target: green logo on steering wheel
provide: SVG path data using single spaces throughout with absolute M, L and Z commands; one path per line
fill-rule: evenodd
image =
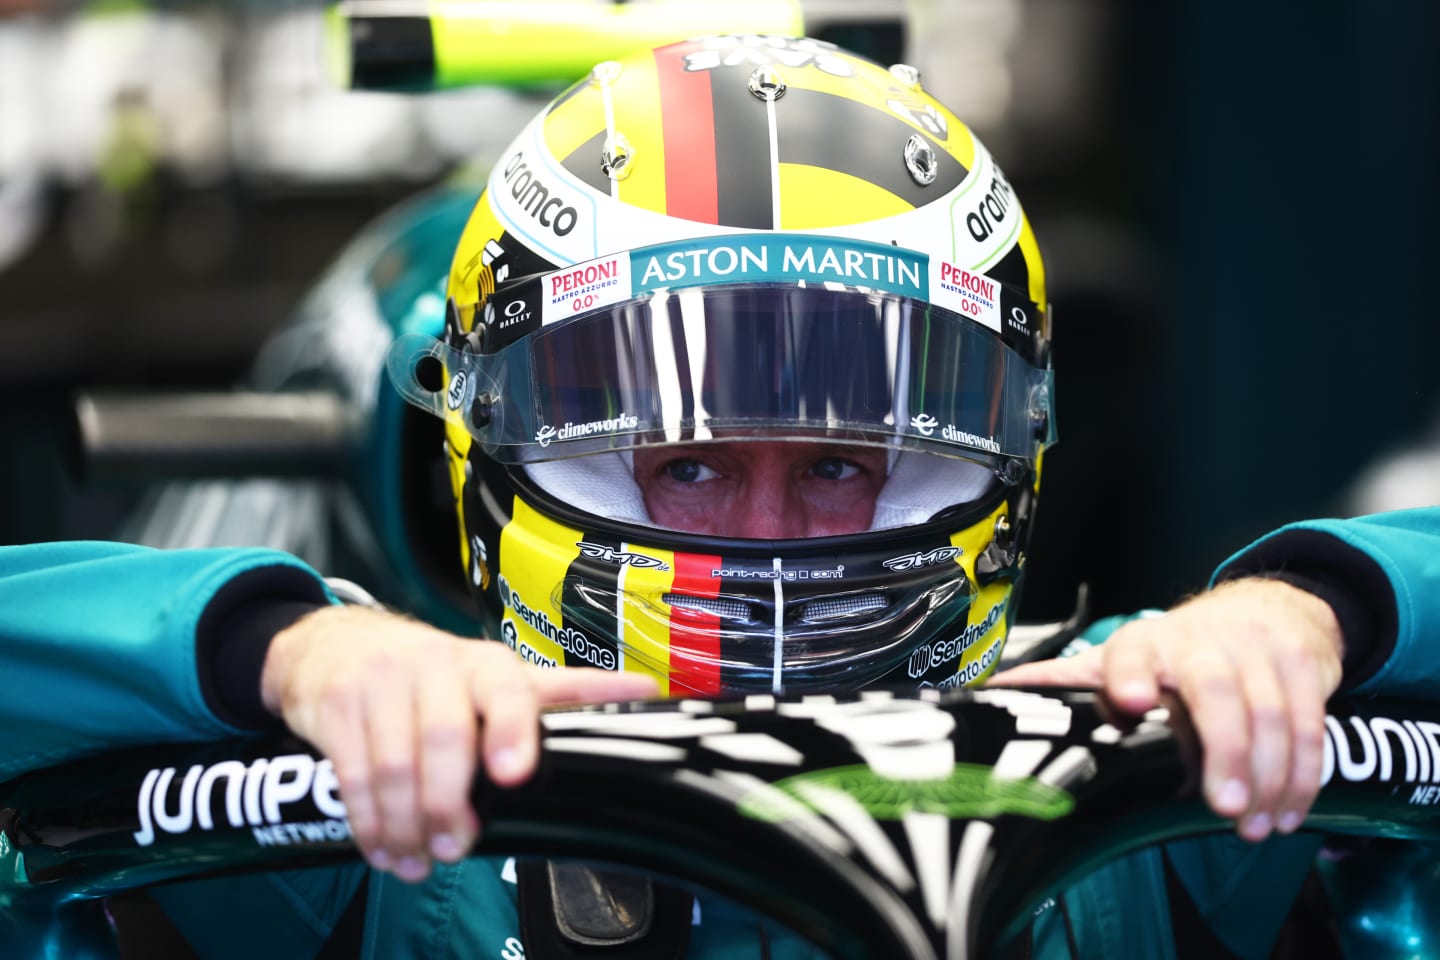
M 899 779 L 880 775 L 866 765 L 859 764 L 800 774 L 755 790 L 744 797 L 738 805 L 742 815 L 778 823 L 816 813 L 835 814 L 857 805 L 877 820 L 898 820 L 910 812 L 939 814 L 953 819 L 986 818 L 1009 814 L 1050 821 L 1070 814 L 1075 802 L 1067 791 L 1031 778 L 997 779 L 988 766 L 957 763 L 947 777 L 931 779 Z

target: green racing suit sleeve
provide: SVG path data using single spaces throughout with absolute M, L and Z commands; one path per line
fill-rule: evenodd
M 1440 508 L 1424 508 L 1339 520 L 1318 520 L 1286 525 L 1235 554 L 1217 569 L 1212 584 L 1246 575 L 1275 577 L 1305 588 L 1327 600 L 1335 610 L 1345 638 L 1343 691 L 1440 700 L 1440 660 L 1433 653 L 1440 640 Z M 1312 865 L 1323 838 L 1311 835 L 1275 836 L 1261 844 L 1250 844 L 1227 832 L 1140 852 L 1105 868 L 1065 894 L 1074 906 L 1069 918 L 1081 956 L 1138 956 L 1129 945 L 1148 940 L 1153 951 L 1155 918 L 1169 926 L 1171 905 L 1165 899 L 1162 856 L 1167 859 L 1201 919 L 1223 947 L 1244 958 L 1268 957 L 1290 906 Z M 1119 869 L 1124 877 L 1149 876 L 1149 881 L 1118 894 L 1102 881 Z M 1085 639 L 1101 643 L 1125 618 L 1099 622 Z M 1112 929 L 1111 912 L 1091 907 L 1106 904 L 1126 906 L 1124 930 Z M 1050 944 L 1057 945 L 1057 923 L 1043 916 L 1035 932 L 1048 932 Z M 1166 934 L 1164 950 L 1149 955 L 1173 956 L 1173 935 Z M 1152 905 L 1142 907 L 1136 898 L 1143 888 Z
M 5 694 L 0 700 L 0 729 L 7 729 L 6 750 L 0 753 L 0 780 L 100 751 L 138 744 L 213 739 L 276 724 L 259 703 L 259 670 L 273 632 L 332 599 L 320 576 L 295 558 L 272 550 L 236 548 L 161 551 L 122 543 L 74 541 L 0 547 L 0 658 L 4 668 Z
M 1440 507 L 1427 507 L 1338 520 L 1315 520 L 1285 526 L 1229 558 L 1216 573 L 1216 581 L 1247 575 L 1273 575 L 1311 590 L 1330 602 L 1341 623 L 1346 642 L 1343 689 L 1359 693 L 1433 700 L 1440 696 L 1440 659 L 1434 655 L 1440 640 Z

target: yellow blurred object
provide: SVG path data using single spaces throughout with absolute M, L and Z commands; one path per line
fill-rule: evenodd
M 528 87 L 563 84 L 583 76 L 594 64 L 694 36 L 721 33 L 745 33 L 799 36 L 805 31 L 799 0 L 727 0 L 723 4 L 688 0 L 635 0 L 620 4 L 605 0 L 457 0 L 430 2 L 411 0 L 348 0 L 330 10 L 330 68 L 338 84 L 354 88 L 422 91 L 485 85 Z

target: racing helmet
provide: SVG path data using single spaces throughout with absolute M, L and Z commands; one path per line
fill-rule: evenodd
M 488 632 L 537 665 L 585 665 L 653 673 L 669 695 L 838 692 L 874 685 L 949 687 L 981 681 L 995 666 L 1015 609 L 1044 449 L 1055 439 L 1044 270 L 1035 238 L 1009 182 L 972 132 L 924 90 L 913 67 L 885 67 L 818 40 L 754 36 L 697 38 L 601 65 L 550 103 L 500 156 L 464 230 L 450 270 L 444 338 L 413 334 L 395 340 L 386 364 L 405 399 L 445 420 L 444 452 L 460 528 L 459 554 Z M 656 446 L 761 438 L 863 445 L 885 449 L 887 470 L 869 529 L 845 535 L 779 540 L 732 538 L 668 529 L 650 518 L 632 470 L 636 451 Z

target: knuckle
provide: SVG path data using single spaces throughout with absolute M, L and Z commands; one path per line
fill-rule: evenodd
M 349 767 L 341 768 L 337 765 L 335 772 L 341 794 L 345 797 L 358 799 L 368 795 L 371 786 L 368 774 L 364 771 Z
M 1250 710 L 1252 726 L 1259 732 L 1271 735 L 1282 733 L 1289 723 L 1289 718 L 1287 713 L 1280 704 L 1268 700 L 1252 703 Z
M 449 722 L 434 722 L 426 725 L 420 730 L 420 742 L 425 749 L 449 752 L 462 750 L 468 747 L 473 738 L 473 725 L 469 723 Z
M 413 771 L 409 764 L 397 758 L 388 758 L 375 764 L 372 775 L 376 790 L 392 791 L 398 788 L 406 788 L 411 784 Z
M 1228 674 L 1210 669 L 1203 669 L 1198 665 L 1192 665 L 1192 668 L 1184 672 L 1181 682 L 1182 693 L 1187 694 L 1187 699 L 1210 701 L 1234 699 L 1238 694 L 1233 680 Z
M 1297 755 L 1312 760 L 1318 769 L 1320 763 L 1320 759 L 1324 749 L 1324 728 L 1322 722 L 1302 721 L 1295 726 L 1293 737 Z
M 349 715 L 356 703 L 357 692 L 355 687 L 337 679 L 326 685 L 315 699 L 319 712 L 323 715 Z

